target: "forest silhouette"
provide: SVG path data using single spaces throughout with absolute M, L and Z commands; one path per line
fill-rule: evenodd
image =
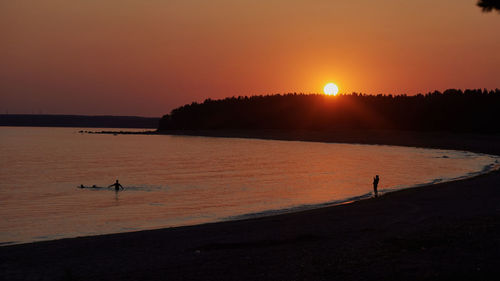
M 208 99 L 201 103 L 194 102 L 175 109 L 169 114 L 162 117 L 159 124 L 159 131 L 178 130 L 267 129 L 328 131 L 346 129 L 367 129 L 462 132 L 500 133 L 500 123 L 496 122 L 500 103 L 500 90 L 464 90 L 448 89 L 442 93 L 437 91 L 423 95 L 370 95 L 354 93 L 331 96 L 312 94 L 298 94 L 234 97 L 217 100 Z

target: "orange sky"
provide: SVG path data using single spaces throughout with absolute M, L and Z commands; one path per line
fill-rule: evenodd
M 379 0 L 336 1 L 330 0 L 183 0 L 179 1 L 141 0 L 60 0 L 0 1 L 0 113 L 33 113 L 161 116 L 176 107 L 194 101 L 231 96 L 295 92 L 320 92 L 327 82 L 337 82 L 341 92 L 409 94 L 449 88 L 500 88 L 500 15 L 496 12 L 483 14 L 473 0 L 421 0 L 417 1 Z

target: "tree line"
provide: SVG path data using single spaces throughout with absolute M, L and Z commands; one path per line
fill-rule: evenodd
M 162 117 L 159 124 L 159 131 L 174 130 L 247 129 L 319 130 L 358 129 L 377 129 L 400 130 L 500 133 L 500 124 L 496 121 L 500 111 L 500 90 L 465 90 L 449 89 L 441 93 L 437 91 L 415 95 L 371 95 L 354 93 L 331 96 L 315 94 L 286 94 L 234 97 L 216 100 L 208 99 L 201 103 L 194 102 L 175 109 L 169 114 Z
M 478 0 L 477 4 L 476 5 L 480 7 L 485 12 L 491 12 L 492 10 L 496 10 L 500 12 L 500 0 Z

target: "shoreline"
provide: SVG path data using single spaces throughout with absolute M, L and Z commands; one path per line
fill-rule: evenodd
M 500 273 L 497 262 L 500 257 L 500 209 L 496 207 L 500 194 L 496 187 L 500 182 L 500 172 L 496 170 L 470 178 L 394 191 L 373 200 L 362 200 L 351 203 L 256 218 L 163 229 L 56 240 L 4 246 L 0 247 L 0 277 L 6 280 L 49 280 L 65 278 L 69 280 L 100 278 L 107 280 L 167 279 L 178 280 L 327 280 L 337 277 L 347 280 L 376 279 L 404 279 L 408 280 L 453 278 L 457 280 L 488 277 Z M 460 139 L 452 138 L 453 134 L 432 134 L 420 135 L 408 143 L 421 145 L 416 147 L 440 146 L 454 144 L 482 153 L 500 155 L 499 136 L 480 136 L 468 135 Z M 288 140 L 328 140 L 332 142 L 348 138 L 368 142 L 381 134 L 367 134 L 363 140 L 353 134 L 337 134 L 333 137 L 314 133 L 295 132 L 287 136 L 284 132 L 247 132 L 247 136 L 271 139 L 288 137 Z M 241 137 L 244 131 L 202 132 L 211 136 Z M 399 137 L 383 132 L 386 142 L 401 143 L 410 133 L 404 132 Z M 467 262 L 453 262 L 436 259 L 436 255 L 451 258 L 466 256 Z M 201 134 L 197 132 L 177 132 L 177 135 L 188 135 Z M 109 263 L 111 268 L 99 266 L 99 261 Z M 471 231 L 478 236 L 470 236 Z
M 343 130 L 323 131 L 297 130 L 276 130 L 272 129 L 254 130 L 244 130 L 223 129 L 219 130 L 180 130 L 158 131 L 147 130 L 139 132 L 119 130 L 121 131 L 96 131 L 82 130 L 78 133 L 125 135 L 165 135 L 178 136 L 240 138 L 263 139 L 289 141 L 300 141 L 334 143 L 404 146 L 426 148 L 459 150 L 500 156 L 500 147 L 494 143 L 500 143 L 500 134 L 483 134 L 429 131 L 369 130 L 351 130 L 347 129 Z
M 210 223 L 219 223 L 252 219 L 256 219 L 281 215 L 284 215 L 324 208 L 330 208 L 343 205 L 350 204 L 365 200 L 375 199 L 371 192 L 369 193 L 344 199 L 316 204 L 301 205 L 282 209 L 278 209 L 266 210 L 255 213 L 251 213 L 229 217 L 224 220 Z M 500 163 L 496 162 L 496 165 L 490 164 L 491 168 L 486 169 L 470 174 L 466 174 L 462 176 L 454 178 L 441 180 L 437 182 L 428 182 L 405 187 L 389 189 L 382 189 L 378 191 L 378 197 L 386 196 L 387 194 L 424 187 L 430 187 L 446 183 L 451 183 L 471 179 L 500 171 Z M 191 227 L 195 225 L 187 225 Z M 496 156 L 495 154 L 490 156 Z
M 429 149 L 436 149 L 451 150 L 463 152 L 473 152 L 469 150 L 459 149 L 451 149 L 441 144 L 429 144 L 429 139 L 424 146 L 419 143 L 412 143 L 416 146 L 405 145 L 405 141 L 409 138 L 417 135 L 420 137 L 434 137 L 444 133 L 434 132 L 425 132 L 382 130 L 367 130 L 373 134 L 366 134 L 366 130 L 340 130 L 329 132 L 325 137 L 325 132 L 319 131 L 296 130 L 292 131 L 278 130 L 177 130 L 158 132 L 160 131 L 121 131 L 80 131 L 80 133 L 99 134 L 128 135 L 159 135 L 226 138 L 256 139 L 261 140 L 296 141 L 331 143 L 340 143 L 366 145 L 380 145 L 410 147 Z M 358 201 L 365 200 L 369 200 L 375 198 L 368 193 L 351 198 L 347 198 L 333 201 L 309 205 L 302 205 L 281 209 L 272 209 L 259 212 L 227 217 L 219 221 L 204 223 L 198 225 L 236 221 L 281 215 L 307 211 L 322 208 L 328 208 L 346 204 L 351 204 Z M 497 159 L 488 169 L 486 165 L 483 170 L 467 174 L 454 178 L 445 179 L 435 182 L 429 182 L 397 188 L 385 190 L 379 190 L 379 196 L 383 196 L 389 193 L 397 192 L 405 190 L 470 179 L 500 170 L 500 164 Z M 482 138 L 496 136 L 500 144 L 500 135 L 482 135 L 466 134 L 466 136 L 473 136 Z M 478 154 L 500 157 L 500 150 L 495 154 L 484 153 L 482 149 L 481 152 L 474 152 Z M 453 133 L 448 132 L 446 137 L 457 136 L 462 136 L 465 134 Z M 394 137 L 393 133 L 404 134 L 404 138 L 400 139 Z M 387 139 L 381 139 L 380 135 L 390 135 L 392 142 Z M 184 227 L 196 225 L 186 225 L 184 226 L 176 226 L 168 228 Z M 370 139 L 370 135 L 377 137 Z M 346 142 L 346 140 L 354 141 L 356 142 Z
M 315 204 L 308 204 L 289 207 L 282 209 L 271 209 L 258 212 L 225 217 L 218 221 L 207 222 L 196 224 L 189 224 L 157 228 L 152 228 L 139 230 L 89 235 L 84 236 L 66 237 L 44 240 L 26 241 L 22 242 L 14 241 L 0 242 L 0 248 L 5 246 L 29 244 L 54 241 L 87 237 L 94 237 L 108 235 L 113 235 L 146 231 L 150 231 L 195 226 L 200 226 L 208 224 L 214 224 L 263 218 L 284 215 L 290 215 L 295 213 L 311 211 L 317 209 L 328 208 L 355 203 L 359 201 L 375 199 L 371 192 L 357 196 Z M 390 193 L 398 192 L 406 190 L 433 186 L 441 184 L 465 180 L 489 174 L 500 170 L 500 162 L 495 165 L 491 164 L 491 168 L 482 170 L 471 174 L 470 173 L 459 177 L 447 179 L 441 179 L 436 182 L 429 182 L 397 188 L 385 189 L 380 189 L 378 193 L 380 198 Z

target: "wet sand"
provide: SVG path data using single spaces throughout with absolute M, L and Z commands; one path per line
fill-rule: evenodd
M 177 228 L 69 239 L 0 247 L 0 280 L 335 280 L 496 280 L 500 274 L 500 172 L 497 171 L 470 179 L 399 191 L 376 198 L 339 206 L 256 219 Z M 257 132 L 231 131 L 175 132 L 181 134 L 302 140 L 408 145 L 412 146 L 459 149 L 500 155 L 500 137 L 437 133 L 417 134 L 409 132 L 339 132 L 335 133 L 263 131 Z

